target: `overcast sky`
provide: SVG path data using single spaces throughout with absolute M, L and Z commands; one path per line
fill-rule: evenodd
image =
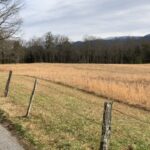
M 22 36 L 25 39 L 29 39 L 34 36 L 38 37 L 43 35 L 47 32 L 51 31 L 54 34 L 60 34 L 68 36 L 72 41 L 81 40 L 84 36 L 88 35 L 92 35 L 98 37 L 106 37 L 128 35 L 142 35 L 150 33 L 150 0 L 24 0 L 25 5 L 21 13 L 24 22 L 22 28 Z

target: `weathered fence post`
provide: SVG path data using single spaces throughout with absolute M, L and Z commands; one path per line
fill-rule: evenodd
M 4 97 L 7 97 L 8 95 L 10 84 L 11 79 L 12 75 L 12 71 L 9 71 L 9 73 L 8 80 L 7 80 L 5 89 L 4 93 Z
M 37 83 L 37 79 L 35 79 L 34 86 L 30 97 L 29 104 L 27 109 L 27 113 L 26 113 L 25 117 L 29 117 L 29 116 L 31 109 L 32 105 L 32 101 L 34 97 L 36 87 Z
M 99 150 L 108 150 L 109 148 L 109 141 L 111 133 L 111 119 L 112 105 L 114 103 L 110 102 L 105 102 L 104 106 L 103 121 L 102 128 L 102 132 L 100 146 Z

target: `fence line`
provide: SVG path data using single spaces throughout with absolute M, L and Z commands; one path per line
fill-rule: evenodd
M 121 114 L 136 120 L 142 123 L 149 124 L 150 124 L 150 122 L 148 122 L 133 116 L 125 113 L 119 110 L 113 108 L 113 110 Z M 25 75 L 14 75 L 16 76 L 23 77 L 21 76 L 26 77 L 28 78 L 24 78 L 28 80 L 29 78 L 33 79 L 36 77 Z M 39 86 L 41 84 L 43 86 L 47 87 L 48 88 L 52 88 L 46 85 L 42 84 L 39 82 Z M 39 78 L 39 80 L 44 80 L 45 82 L 49 82 L 49 80 L 45 79 L 46 80 Z M 33 90 L 28 88 L 27 88 L 23 88 L 27 90 Z M 103 108 L 103 106 L 99 105 L 99 106 Z M 109 99 L 108 101 L 110 101 Z M 11 71 L 10 72 L 11 74 Z M 9 82 L 9 84 L 10 84 L 10 83 Z M 66 109 L 67 109 L 67 108 L 66 107 Z
M 102 132 L 102 136 L 100 150 L 105 150 L 109 149 L 106 147 L 109 145 L 109 141 L 108 143 L 105 143 L 105 141 L 109 140 L 110 135 L 111 121 L 111 110 L 112 110 L 123 115 L 131 118 L 136 120 L 141 123 L 144 123 L 150 125 L 150 122 L 145 121 L 129 114 L 123 112 L 117 109 L 112 108 L 112 106 L 107 108 L 106 106 L 106 104 L 110 104 L 110 101 L 106 103 L 104 108 L 103 121 Z M 34 85 L 31 95 L 29 103 L 27 110 L 27 112 L 25 116 L 28 117 L 30 113 L 32 104 L 32 102 L 35 92 L 37 81 L 37 79 L 35 79 Z M 81 117 L 83 117 L 87 120 L 91 122 L 99 125 L 101 123 L 96 121 L 93 119 L 89 119 L 91 118 L 85 117 L 85 116 L 66 107 L 64 107 L 61 105 L 59 106 L 63 107 L 65 109 L 69 110 L 73 112 Z M 4 92 L 6 96 L 8 95 L 10 82 L 11 81 L 12 71 L 11 72 L 10 70 L 9 75 L 6 85 L 5 92 Z M 50 88 L 52 88 L 43 84 L 39 83 L 40 84 L 43 86 Z M 25 88 L 24 89 L 30 90 L 32 89 Z M 26 77 L 29 77 L 34 78 L 30 76 L 25 76 Z M 24 75 L 18 75 L 20 76 L 24 76 Z M 104 107 L 100 105 L 98 105 L 101 107 Z M 110 111 L 108 108 L 111 108 Z M 44 79 L 39 79 L 42 80 Z M 48 80 L 43 80 L 46 81 Z M 56 104 L 59 105 L 58 103 Z M 107 146 L 104 145 L 106 144 Z M 103 145 L 105 146 L 102 146 Z
M 129 117 L 138 121 L 142 123 L 149 124 L 150 126 L 150 122 L 147 122 L 140 119 L 131 115 L 125 113 L 119 110 L 115 109 L 112 109 L 115 111 L 125 116 Z
M 106 99 L 110 99 L 110 98 L 104 95 L 99 94 L 92 91 L 88 91 L 84 89 L 77 87 L 72 86 L 68 84 L 58 81 L 54 81 L 49 79 L 45 79 L 40 77 L 27 75 L 19 75 L 17 76 L 22 76 L 32 78 L 36 78 L 40 80 L 46 81 L 52 83 L 64 86 L 66 87 L 75 89 L 79 91 L 84 92 L 88 94 L 92 94 L 92 95 Z M 144 110 L 142 111 L 150 112 L 150 108 L 145 107 L 140 105 L 133 104 L 123 101 L 122 101 L 118 99 L 111 99 L 111 101 L 119 103 L 123 105 L 125 105 L 129 107 Z

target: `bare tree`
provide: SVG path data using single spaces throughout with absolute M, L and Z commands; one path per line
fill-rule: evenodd
M 22 5 L 21 4 L 19 0 L 0 0 L 0 40 L 3 40 L 8 38 L 14 35 L 19 29 L 22 22 L 21 18 L 19 16 L 19 12 Z

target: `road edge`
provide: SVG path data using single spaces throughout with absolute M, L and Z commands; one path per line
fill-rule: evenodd
M 18 142 L 25 150 L 30 150 L 28 149 L 32 150 L 36 150 L 36 149 L 33 144 L 26 139 L 24 139 L 26 138 L 22 135 L 27 133 L 24 133 L 22 134 L 20 129 L 20 133 L 18 129 L 17 130 L 18 125 L 12 122 L 9 118 L 9 114 L 8 114 L 4 111 L 0 109 L 0 124 L 9 131 L 12 136 L 16 137 L 16 138 Z

